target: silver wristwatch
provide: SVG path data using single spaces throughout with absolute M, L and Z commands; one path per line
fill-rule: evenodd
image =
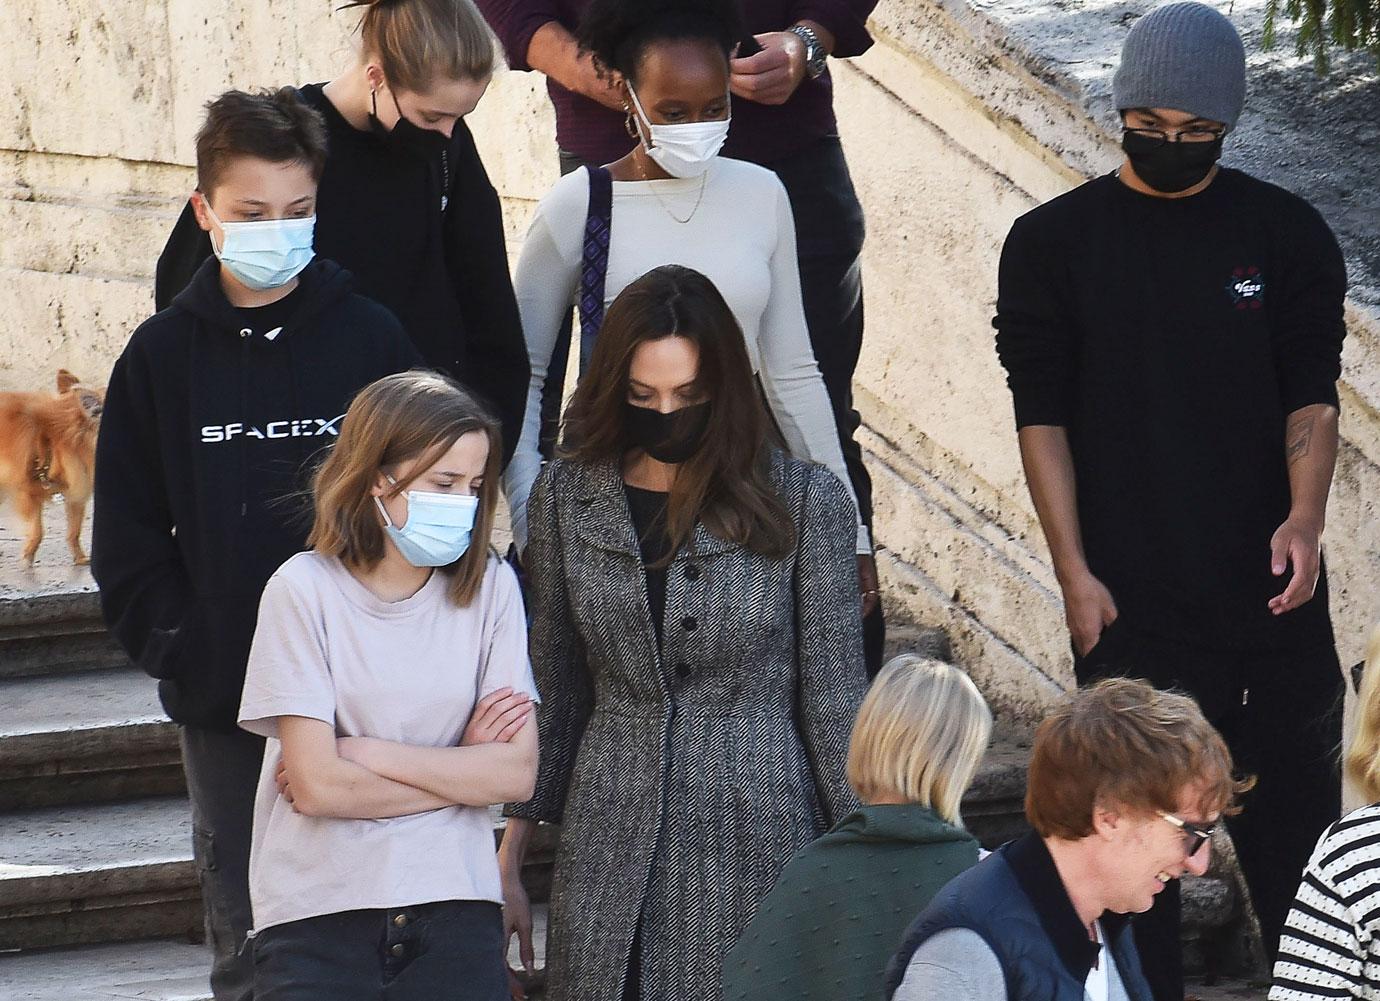
M 794 34 L 802 40 L 806 48 L 806 74 L 812 80 L 818 78 L 824 71 L 828 54 L 820 42 L 818 37 L 812 29 L 805 25 L 797 24 L 787 29 L 790 33 Z

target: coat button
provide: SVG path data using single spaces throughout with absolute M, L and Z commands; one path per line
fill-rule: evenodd
M 685 616 L 682 620 L 681 624 L 686 631 L 694 631 L 697 627 L 697 620 L 692 616 Z
M 684 573 L 687 579 L 693 581 L 699 579 L 701 572 L 699 565 L 691 564 L 686 566 Z
M 404 914 L 397 914 L 393 920 L 394 925 L 399 928 L 405 927 L 408 923 L 408 917 Z
M 688 677 L 690 674 L 690 666 L 685 662 L 680 662 L 676 664 L 675 670 L 678 676 L 683 679 Z
M 400 958 L 405 954 L 405 946 L 400 943 L 392 946 L 390 950 L 391 954 L 395 957 Z

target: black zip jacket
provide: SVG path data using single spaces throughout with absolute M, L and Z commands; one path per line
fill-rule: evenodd
M 330 150 L 318 190 L 315 250 L 321 256 L 338 262 L 355 276 L 356 290 L 386 306 L 396 315 L 428 366 L 457 378 L 488 403 L 502 424 L 505 467 L 519 439 L 529 381 L 529 361 L 511 281 L 500 203 L 465 122 L 458 121 L 448 144 L 437 132 L 435 146 L 398 148 L 385 138 L 352 127 L 324 95 L 319 83 L 299 88 L 301 100 L 324 115 Z M 208 237 L 187 205 L 158 260 L 155 289 L 156 309 L 165 309 L 212 253 Z
M 156 679 L 165 710 L 178 723 L 233 730 L 261 592 L 272 572 L 303 547 L 310 522 L 307 473 L 338 433 L 340 419 L 358 390 L 380 377 L 412 367 L 421 361 L 389 310 L 352 292 L 350 274 L 320 257 L 301 274 L 298 288 L 281 303 L 250 310 L 232 307 L 221 289 L 218 262 L 209 260 L 171 306 L 138 327 L 111 372 L 97 449 L 92 564 L 107 625 L 134 661 Z

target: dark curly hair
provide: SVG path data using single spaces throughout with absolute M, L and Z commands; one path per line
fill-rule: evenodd
M 592 0 L 580 21 L 577 37 L 581 50 L 590 52 L 603 74 L 615 70 L 632 80 L 648 45 L 653 42 L 688 40 L 700 40 L 715 45 L 727 57 L 743 36 L 743 25 L 738 0 Z

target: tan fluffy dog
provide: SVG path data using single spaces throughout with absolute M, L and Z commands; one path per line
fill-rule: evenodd
M 55 494 L 63 495 L 68 521 L 67 541 L 76 565 L 90 562 L 81 547 L 80 536 L 86 505 L 92 493 L 96 443 L 105 390 L 85 388 L 76 376 L 64 369 L 57 372 L 57 394 L 17 392 L 0 393 L 0 495 L 9 495 L 27 528 L 22 557 L 31 565 L 43 535 L 42 510 L 45 499 Z

